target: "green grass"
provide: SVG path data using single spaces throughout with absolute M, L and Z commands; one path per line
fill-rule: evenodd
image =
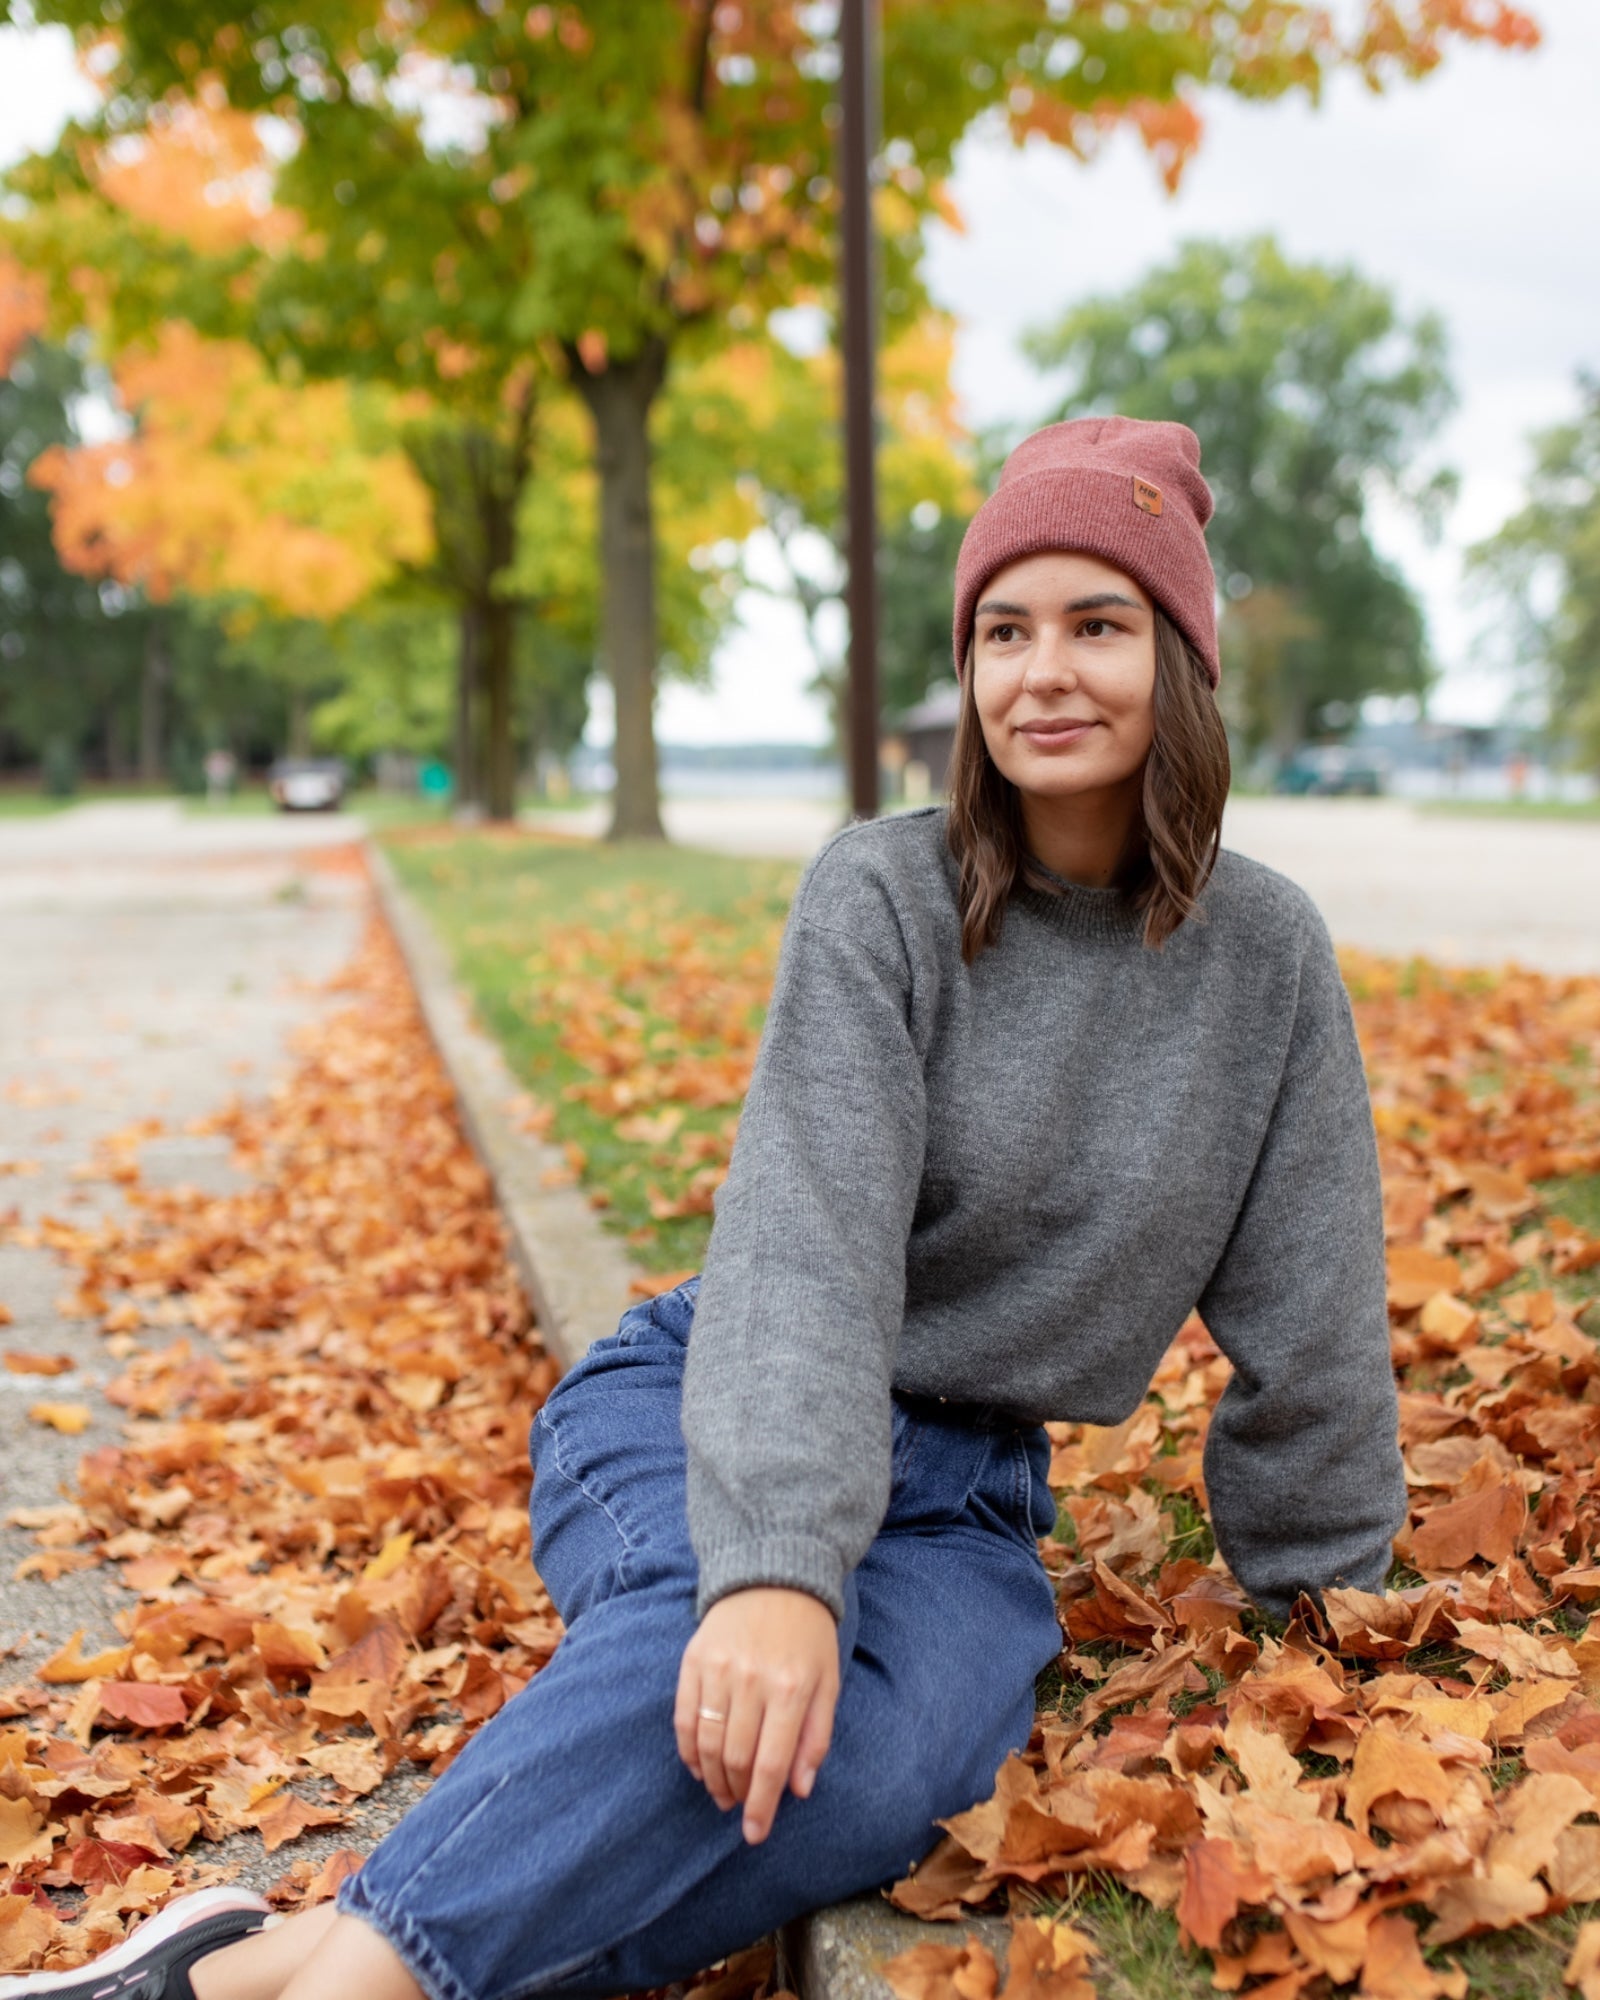
M 1600 1174 L 1547 1180 L 1536 1184 L 1549 1207 L 1581 1227 L 1591 1235 L 1600 1235 Z M 1594 1286 L 1600 1287 L 1600 1272 L 1592 1274 Z
M 81 791 L 69 797 L 50 795 L 35 788 L 18 784 L 0 788 L 0 819 L 41 817 L 55 814 L 79 805 L 153 796 L 157 795 L 133 789 L 110 788 Z
M 1581 1924 L 1600 1913 L 1600 1904 L 1577 1905 L 1558 1915 L 1539 1919 L 1537 1929 L 1523 1927 L 1462 1941 L 1425 1955 L 1439 1967 L 1454 1959 L 1468 1975 L 1470 2000 L 1555 2000 L 1570 1992 L 1561 1979 Z
M 1438 799 L 1414 802 L 1413 810 L 1423 814 L 1447 816 L 1464 816 L 1555 821 L 1600 819 L 1600 798 L 1583 801 L 1534 800 L 1507 800 L 1503 801 Z
M 1209 1956 L 1181 1944 L 1176 1918 L 1169 1912 L 1158 1910 L 1112 1877 L 1090 1876 L 1066 1899 L 1039 1899 L 1038 1914 L 1063 1918 L 1091 1936 L 1101 1955 L 1093 1962 L 1093 1982 L 1097 2000 L 1203 2000 L 1215 2000 Z
M 1030 1898 L 1036 1914 L 1062 1918 L 1084 1930 L 1100 1950 L 1093 1968 L 1096 2000 L 1197 2000 L 1214 1994 L 1209 1956 L 1182 1945 L 1175 1915 L 1155 1908 L 1114 1878 L 1090 1875 L 1069 1896 Z M 1568 1991 L 1561 1979 L 1581 1924 L 1600 1913 L 1600 1905 L 1579 1905 L 1540 1921 L 1537 1929 L 1521 1926 L 1423 1952 L 1428 1961 L 1442 1972 L 1454 1961 L 1467 1973 L 1470 2000 L 1555 2000 Z M 1425 1936 L 1431 1914 L 1418 1905 L 1407 1911 Z M 1352 1996 L 1357 1988 L 1348 1985 L 1331 1991 Z M 1312 1993 L 1330 1990 L 1314 1984 Z
M 594 805 L 610 805 L 612 801 L 611 793 L 573 791 L 563 798 L 526 796 L 519 801 L 521 809 L 549 813 L 580 812 Z
M 397 871 L 439 929 L 485 1026 L 500 1041 L 515 1075 L 555 1113 L 549 1137 L 556 1144 L 576 1143 L 586 1154 L 585 1182 L 611 1198 L 599 1217 L 605 1229 L 626 1238 L 634 1259 L 647 1270 L 666 1272 L 699 1267 L 710 1232 L 710 1214 L 655 1220 L 650 1213 L 650 1186 L 675 1196 L 688 1181 L 694 1166 L 676 1170 L 661 1148 L 622 1139 L 613 1120 L 562 1093 L 590 1076 L 559 1044 L 559 1032 L 535 1004 L 529 960 L 545 934 L 598 920 L 608 903 L 620 911 L 630 896 L 668 894 L 685 916 L 728 926 L 731 939 L 759 943 L 786 911 L 800 870 L 793 862 L 755 861 L 685 847 L 464 833 L 439 843 L 401 838 L 384 843 Z M 729 1107 L 687 1110 L 677 1138 L 714 1129 L 730 1117 Z

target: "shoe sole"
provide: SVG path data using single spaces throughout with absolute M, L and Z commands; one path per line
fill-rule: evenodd
M 70 1970 L 57 1973 L 38 1972 L 0 1979 L 0 2000 L 17 2000 L 83 1986 L 133 1965 L 154 1947 L 210 1918 L 238 1910 L 268 1915 L 272 1908 L 263 1898 L 244 1890 L 213 1888 L 182 1896 L 139 1925 L 122 1943 L 94 1960 Z

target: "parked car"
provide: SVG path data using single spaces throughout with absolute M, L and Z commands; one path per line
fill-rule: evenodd
M 1305 796 L 1357 795 L 1378 796 L 1387 789 L 1387 766 L 1383 757 L 1344 745 L 1304 745 L 1281 767 L 1274 782 L 1275 792 Z
M 341 807 L 348 782 L 348 767 L 341 758 L 287 757 L 276 760 L 269 771 L 268 790 L 275 804 L 281 811 L 333 811 Z

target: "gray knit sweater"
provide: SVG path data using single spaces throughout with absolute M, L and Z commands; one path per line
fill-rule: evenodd
M 964 967 L 944 806 L 848 825 L 805 868 L 786 926 L 768 1016 L 701 1274 L 683 1394 L 690 1532 L 700 1567 L 699 1608 L 755 1583 L 797 1586 L 841 1612 L 843 1583 L 878 1531 L 889 1501 L 891 1389 L 1002 1405 L 1023 1418 L 1119 1423 L 1135 1409 L 1174 1333 L 1195 1306 L 1235 1369 L 1211 1423 L 1204 1463 L 1214 1527 L 1223 1557 L 1257 1602 L 1282 1616 L 1300 1588 L 1342 1583 L 1379 1590 L 1405 1509 L 1385 1297 L 1384 1236 L 1373 1120 L 1351 1011 L 1325 924 L 1306 894 L 1278 872 L 1224 849 L 1193 917 L 1157 952 L 1119 892 L 1067 884 L 1013 895 L 999 944 Z

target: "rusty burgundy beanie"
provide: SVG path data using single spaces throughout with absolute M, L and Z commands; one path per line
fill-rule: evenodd
M 1213 572 L 1203 532 L 1214 508 L 1211 493 L 1199 470 L 1200 441 L 1180 423 L 1110 416 L 1074 419 L 1047 426 L 1028 437 L 1007 457 L 996 489 L 973 516 L 962 543 L 956 568 L 953 644 L 958 681 L 962 675 L 976 604 L 987 580 L 1015 559 L 1053 549 L 1096 555 L 1135 578 L 1192 643 L 1205 665 L 1214 690 L 1220 678 Z

